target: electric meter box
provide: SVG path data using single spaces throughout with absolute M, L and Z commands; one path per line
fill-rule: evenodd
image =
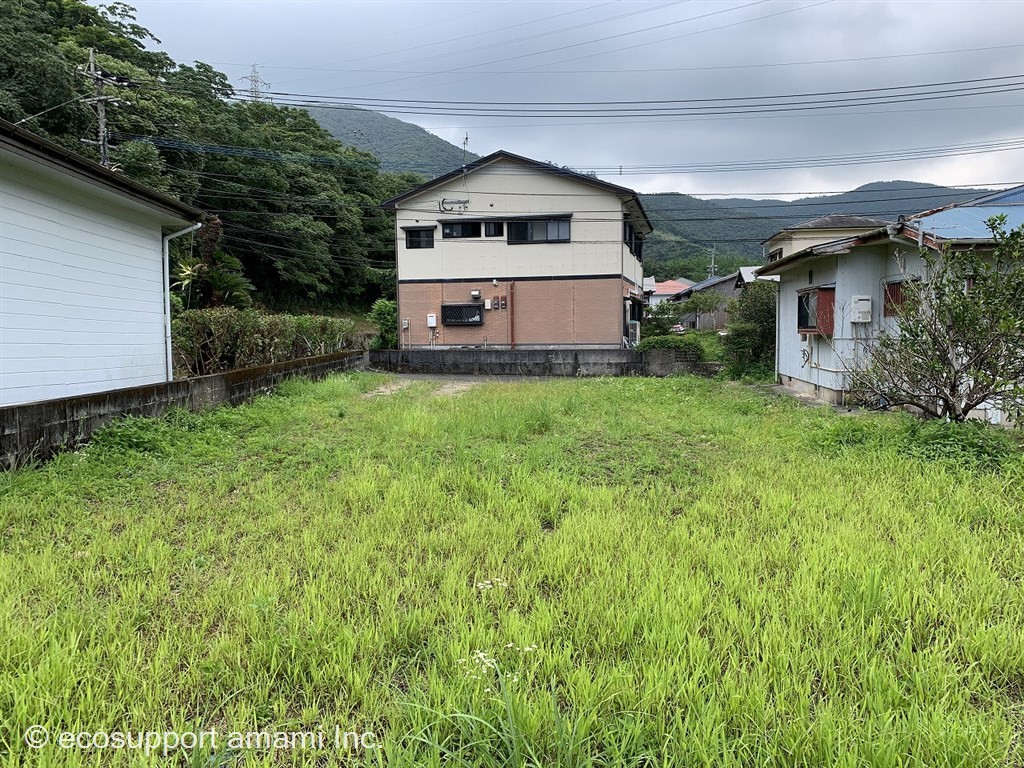
M 872 297 L 869 295 L 856 295 L 851 297 L 851 323 L 870 323 L 872 315 Z

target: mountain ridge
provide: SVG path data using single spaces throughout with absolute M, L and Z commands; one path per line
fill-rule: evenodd
M 812 195 L 791 201 L 734 197 L 710 200 L 674 192 L 638 195 L 656 229 L 645 245 L 645 273 L 660 280 L 681 277 L 697 281 L 707 276 L 713 252 L 718 274 L 730 273 L 740 266 L 762 264 L 762 242 L 780 230 L 823 215 L 835 213 L 867 216 L 893 221 L 901 214 L 909 215 L 980 196 L 991 190 L 959 188 L 902 180 L 869 182 L 843 194 Z M 427 180 L 447 173 L 481 157 L 448 142 L 416 125 L 366 109 L 346 106 L 337 108 L 308 108 L 309 113 L 337 139 L 376 155 L 383 171 L 419 173 Z

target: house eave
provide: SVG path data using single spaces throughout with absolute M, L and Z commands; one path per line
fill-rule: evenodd
M 203 220 L 206 216 L 203 212 L 98 164 L 87 158 L 0 118 L 0 150 L 9 154 L 14 160 L 53 172 L 100 189 L 137 205 L 141 205 L 160 216 L 166 226 L 195 223 Z

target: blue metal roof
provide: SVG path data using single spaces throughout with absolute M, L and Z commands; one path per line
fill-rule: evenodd
M 908 225 L 916 230 L 922 228 L 927 233 L 944 239 L 955 240 L 982 240 L 991 238 L 991 233 L 986 223 L 991 217 L 1001 214 L 1006 216 L 1006 230 L 1024 226 L 1024 207 L 997 205 L 965 205 L 958 207 L 950 208 L 936 213 L 907 221 Z
M 1024 204 L 1024 185 L 1020 185 L 1012 188 L 991 193 L 962 204 L 971 206 L 994 205 L 1020 205 Z

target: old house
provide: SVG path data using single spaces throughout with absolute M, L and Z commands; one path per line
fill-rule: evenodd
M 984 196 L 969 202 L 919 214 L 854 235 L 819 243 L 781 256 L 758 271 L 759 276 L 778 275 L 777 373 L 780 383 L 830 402 L 843 402 L 849 389 L 849 373 L 863 362 L 873 340 L 882 328 L 896 329 L 895 312 L 902 300 L 902 285 L 906 280 L 925 278 L 920 249 L 947 250 L 955 257 L 956 250 L 991 245 L 992 241 L 986 222 L 994 215 L 1006 214 L 1008 229 L 1024 225 L 1024 186 Z M 998 421 L 1006 417 L 998 413 L 979 414 Z

